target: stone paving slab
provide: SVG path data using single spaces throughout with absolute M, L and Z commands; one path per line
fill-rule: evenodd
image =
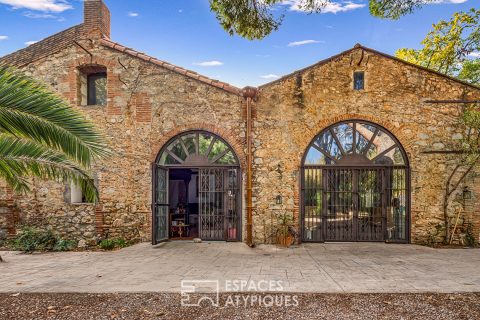
M 13 252 L 0 252 L 7 262 L 0 265 L 0 292 L 90 292 L 94 293 L 117 292 L 180 292 L 181 280 L 219 280 L 221 291 L 225 291 L 225 281 L 243 280 L 257 283 L 262 280 L 271 281 L 281 281 L 284 291 L 329 293 L 348 292 L 356 293 L 369 292 L 480 292 L 480 249 L 434 249 L 423 246 L 376 243 L 345 243 L 307 244 L 287 249 L 264 245 L 252 249 L 241 243 L 210 242 L 198 243 L 176 241 L 154 246 L 144 243 L 113 252 L 79 252 L 28 254 Z

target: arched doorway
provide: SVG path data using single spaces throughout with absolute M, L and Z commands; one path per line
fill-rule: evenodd
M 410 185 L 408 160 L 405 152 L 398 140 L 385 129 L 373 123 L 360 120 L 350 120 L 334 124 L 317 135 L 310 144 L 302 160 L 302 184 L 301 188 L 302 232 L 303 241 L 323 242 L 328 241 L 373 241 L 408 242 L 410 231 Z
M 153 170 L 153 243 L 176 238 L 185 239 L 199 237 L 203 240 L 218 240 L 237 241 L 241 239 L 241 223 L 240 170 L 239 160 L 230 145 L 220 137 L 212 133 L 198 130 L 185 132 L 170 139 L 160 151 L 156 159 Z

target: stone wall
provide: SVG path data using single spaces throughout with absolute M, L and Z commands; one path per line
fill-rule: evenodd
M 412 210 L 411 240 L 416 243 L 424 242 L 433 228 L 443 221 L 442 203 L 446 179 L 459 156 L 425 152 L 451 150 L 453 144 L 461 139 L 464 129 L 459 126 L 460 105 L 449 103 L 427 103 L 426 100 L 451 100 L 480 99 L 479 90 L 439 75 L 384 56 L 376 52 L 360 47 L 261 87 L 258 101 L 256 105 L 254 167 L 254 218 L 255 238 L 262 243 L 271 241 L 272 224 L 276 223 L 278 214 L 291 211 L 299 224 L 300 205 L 299 200 L 301 159 L 312 139 L 328 126 L 342 120 L 355 119 L 367 120 L 382 126 L 395 135 L 405 149 L 410 162 L 411 172 Z M 365 71 L 365 90 L 353 91 L 353 75 L 355 71 Z M 279 194 L 283 197 L 283 205 L 277 205 L 274 198 Z M 478 209 L 480 197 L 477 186 L 474 201 Z
M 187 130 L 200 129 L 218 134 L 232 146 L 240 160 L 243 172 L 245 168 L 245 111 L 244 101 L 238 89 L 144 55 L 104 39 L 79 41 L 56 53 L 35 61 L 22 68 L 26 73 L 43 81 L 67 99 L 104 133 L 115 155 L 94 165 L 93 172 L 100 191 L 101 202 L 97 204 L 69 204 L 69 186 L 53 182 L 33 181 L 32 193 L 11 200 L 9 214 L 0 212 L 0 222 L 4 230 L 23 224 L 32 224 L 50 228 L 63 237 L 94 243 L 100 237 L 119 237 L 148 241 L 151 237 L 151 165 L 162 146 L 172 137 Z M 424 242 L 435 227 L 443 221 L 442 205 L 445 182 L 458 156 L 441 152 L 451 149 L 462 137 L 464 130 L 459 124 L 460 105 L 450 103 L 427 103 L 428 100 L 480 99 L 480 91 L 472 87 L 387 57 L 373 51 L 358 47 L 318 64 L 261 87 L 258 98 L 254 105 L 254 168 L 253 177 L 254 239 L 256 243 L 271 242 L 278 215 L 290 211 L 300 222 L 300 173 L 302 157 L 312 139 L 325 128 L 342 120 L 353 119 L 367 120 L 379 124 L 395 135 L 406 151 L 411 167 L 412 214 L 412 242 Z M 79 69 L 86 65 L 99 65 L 107 68 L 107 106 L 82 106 L 79 92 L 80 78 Z M 479 233 L 480 193 L 475 171 L 467 182 L 475 193 L 469 208 L 475 224 L 475 233 Z M 353 91 L 353 71 L 365 71 L 365 90 Z M 282 196 L 282 204 L 275 204 L 277 195 Z
M 195 79 L 135 56 L 130 52 L 124 53 L 105 46 L 97 41 L 82 41 L 60 52 L 30 64 L 22 70 L 28 74 L 44 82 L 66 98 L 91 121 L 106 136 L 108 143 L 114 154 L 111 158 L 95 163 L 93 170 L 100 194 L 101 201 L 98 205 L 88 204 L 69 204 L 69 186 L 53 182 L 34 181 L 32 193 L 18 198 L 14 203 L 21 213 L 21 224 L 48 226 L 64 238 L 82 239 L 93 244 L 99 236 L 118 237 L 148 241 L 151 236 L 151 179 L 152 163 L 163 144 L 172 136 L 187 130 L 199 129 L 217 133 L 232 146 L 244 166 L 245 162 L 244 146 L 245 134 L 245 121 L 243 113 L 243 98 L 237 93 Z M 106 106 L 81 106 L 79 91 L 79 67 L 92 64 L 106 66 L 107 73 L 108 102 Z

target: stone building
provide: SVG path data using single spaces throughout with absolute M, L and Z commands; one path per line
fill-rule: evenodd
M 110 39 L 110 12 L 101 0 L 85 0 L 85 22 L 0 59 L 1 63 L 12 65 L 49 85 L 92 121 L 105 136 L 115 155 L 94 165 L 93 174 L 100 193 L 99 204 L 84 203 L 79 187 L 53 182 L 33 181 L 33 193 L 26 195 L 16 195 L 5 185 L 0 191 L 0 236 L 13 236 L 22 225 L 34 225 L 51 229 L 62 237 L 85 241 L 92 244 L 100 238 L 113 237 L 158 242 L 167 239 L 200 237 L 209 240 L 251 241 L 255 243 L 274 243 L 279 219 L 285 215 L 292 218 L 298 241 L 377 241 L 422 243 L 433 237 L 441 238 L 443 233 L 435 231 L 443 222 L 443 199 L 446 182 L 458 160 L 458 154 L 452 151 L 466 133 L 460 122 L 460 116 L 466 101 L 480 100 L 480 88 L 359 45 L 330 58 L 260 87 L 241 89 L 165 62 L 121 45 Z M 472 221 L 478 239 L 480 223 L 480 185 L 477 172 L 472 171 L 459 188 L 447 210 L 453 219 L 460 209 L 460 227 Z

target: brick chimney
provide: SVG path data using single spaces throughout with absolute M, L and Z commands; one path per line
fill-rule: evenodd
M 110 38 L 110 12 L 108 8 L 104 3 L 103 0 L 84 0 L 84 31 L 87 36 L 95 38 L 99 38 L 103 37 Z

